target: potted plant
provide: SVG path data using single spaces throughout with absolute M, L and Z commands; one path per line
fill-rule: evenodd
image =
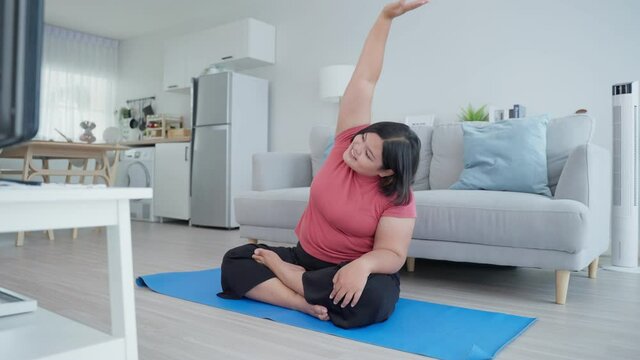
M 461 108 L 460 119 L 463 121 L 489 121 L 489 114 L 485 109 L 486 105 L 481 106 L 480 108 L 476 109 L 470 104 L 465 108 Z

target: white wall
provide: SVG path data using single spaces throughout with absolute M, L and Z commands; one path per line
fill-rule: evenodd
M 518 103 L 526 105 L 529 114 L 547 113 L 556 116 L 572 113 L 579 108 L 586 108 L 598 120 L 594 142 L 611 148 L 611 103 L 610 87 L 614 83 L 640 79 L 640 2 L 629 0 L 604 1 L 588 0 L 541 0 L 535 1 L 479 0 L 435 0 L 426 6 L 395 21 L 388 42 L 384 70 L 378 85 L 373 107 L 373 120 L 402 119 L 406 114 L 435 113 L 440 121 L 455 121 L 460 108 L 468 103 L 479 105 L 487 103 L 505 107 Z M 318 69 L 326 65 L 356 62 L 369 29 L 385 1 L 358 0 L 288 1 L 235 0 L 214 14 L 204 14 L 201 19 L 160 33 L 121 42 L 119 100 L 154 95 L 158 96 L 158 111 L 189 115 L 189 95 L 162 92 L 162 75 L 163 41 L 168 37 L 210 27 L 245 17 L 253 17 L 277 26 L 276 65 L 246 72 L 271 80 L 270 149 L 276 151 L 308 151 L 307 138 L 312 125 L 334 123 L 338 104 L 322 103 L 318 96 Z

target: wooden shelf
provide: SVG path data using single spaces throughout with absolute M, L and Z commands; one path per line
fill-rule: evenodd
M 183 129 L 183 117 L 172 116 L 164 114 L 159 115 L 151 115 L 147 116 L 146 121 L 147 126 L 145 130 L 145 134 L 144 138 L 149 140 L 154 139 L 163 139 L 168 138 L 168 134 L 169 130 L 174 129 Z

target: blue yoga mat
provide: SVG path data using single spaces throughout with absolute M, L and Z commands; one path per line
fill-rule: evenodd
M 535 322 L 535 318 L 524 317 L 500 313 L 483 311 L 413 300 L 407 299 L 400 299 L 393 314 L 387 321 L 362 328 L 345 330 L 335 326 L 330 321 L 322 321 L 300 312 L 246 299 L 238 300 L 227 300 L 215 296 L 221 291 L 220 278 L 220 268 L 202 271 L 165 273 L 142 276 L 136 280 L 137 285 L 142 287 L 146 286 L 154 291 L 165 295 L 290 325 L 334 335 L 353 340 L 393 349 L 446 360 L 461 359 L 477 360 L 482 359 L 491 359 L 505 346 L 526 330 L 529 326 Z

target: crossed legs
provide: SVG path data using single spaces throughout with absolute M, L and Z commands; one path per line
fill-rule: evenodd
M 341 266 L 323 262 L 312 257 L 298 246 L 294 248 L 282 247 L 268 247 L 264 245 L 248 244 L 230 250 L 225 254 L 222 264 L 222 275 L 221 279 L 222 291 L 218 295 L 224 298 L 238 299 L 243 297 L 303 312 L 322 320 L 330 320 L 337 326 L 343 328 L 361 327 L 386 320 L 392 314 L 399 297 L 399 278 L 397 274 L 370 274 L 360 300 L 356 307 L 342 307 L 333 303 L 329 296 L 333 289 L 333 278 Z M 304 264 L 304 268 L 296 264 Z
M 283 261 L 276 253 L 270 250 L 260 248 L 256 248 L 252 257 L 257 262 L 269 268 L 276 276 L 259 284 L 247 292 L 245 296 L 251 299 L 300 311 L 323 320 L 329 320 L 327 308 L 323 306 L 310 304 L 305 300 L 302 276 L 305 271 L 303 267 Z

